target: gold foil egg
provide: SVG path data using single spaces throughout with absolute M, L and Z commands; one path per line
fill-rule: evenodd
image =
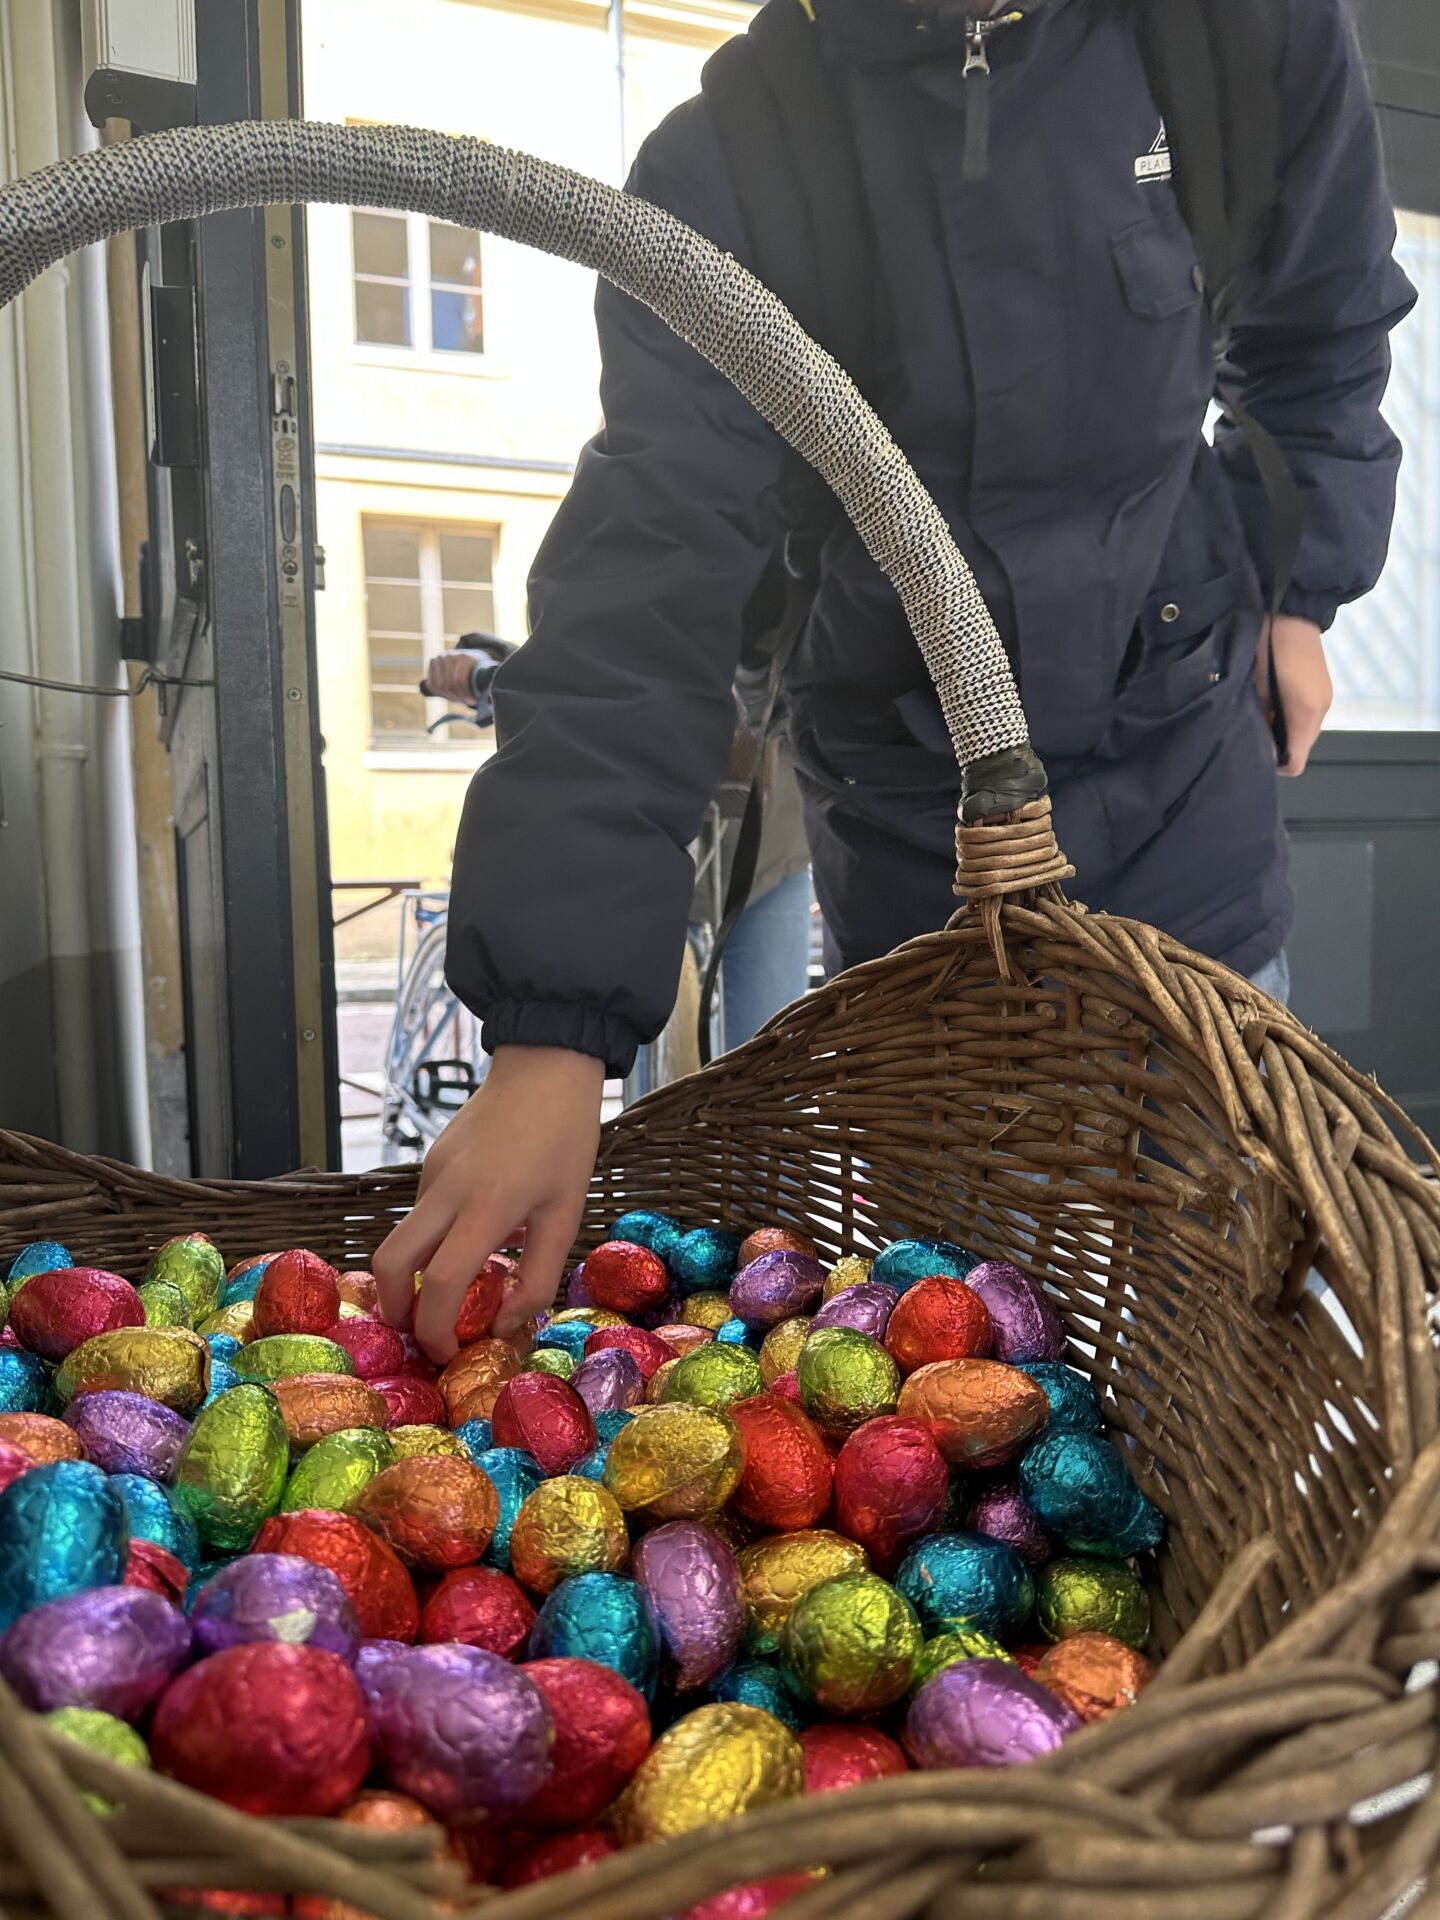
M 746 1614 L 745 1646 L 752 1653 L 771 1653 L 777 1648 L 788 1616 L 800 1598 L 822 1583 L 847 1574 L 866 1572 L 868 1557 L 858 1544 L 829 1529 L 807 1529 L 767 1537 L 745 1548 L 738 1554 L 742 1599 Z
M 900 1390 L 898 1405 L 899 1414 L 927 1423 L 947 1464 L 973 1472 L 1006 1463 L 1042 1430 L 1049 1417 L 1049 1401 L 1043 1389 L 1025 1373 L 999 1362 L 977 1358 L 946 1360 L 923 1366 L 909 1376 Z
M 795 1370 L 800 1351 L 811 1329 L 812 1319 L 806 1316 L 797 1316 L 772 1328 L 766 1335 L 759 1351 L 759 1364 L 763 1383 L 768 1387 L 781 1375 Z
M 410 1424 L 388 1429 L 387 1436 L 395 1459 L 423 1456 L 445 1456 L 469 1460 L 470 1455 L 462 1440 L 455 1434 L 437 1426 L 422 1424 Z
M 511 1573 L 530 1593 L 547 1594 L 571 1575 L 594 1572 L 617 1572 L 625 1566 L 630 1550 L 625 1518 L 614 1496 L 602 1485 L 578 1476 L 560 1476 L 545 1481 L 522 1502 L 510 1534 Z
M 629 1324 L 624 1314 L 596 1306 L 588 1306 L 562 1309 L 551 1316 L 551 1324 L 566 1324 L 581 1321 L 595 1329 Z
M 117 1329 L 93 1337 L 69 1354 L 56 1373 L 54 1387 L 65 1404 L 82 1393 L 114 1390 L 138 1393 L 187 1415 L 204 1401 L 209 1387 L 210 1349 L 202 1337 L 187 1328 L 156 1328 L 148 1327 Z
M 656 1520 L 698 1518 L 722 1506 L 737 1486 L 744 1462 L 739 1432 L 728 1416 L 717 1410 L 681 1401 L 640 1409 L 611 1441 L 604 1469 L 604 1484 L 623 1509 Z
M 856 1255 L 841 1256 L 828 1272 L 822 1291 L 822 1302 L 830 1300 L 838 1293 L 869 1280 L 874 1261 L 867 1257 Z
M 237 1300 L 213 1313 L 202 1321 L 196 1330 L 203 1335 L 220 1334 L 232 1337 L 244 1345 L 253 1337 L 254 1300 Z
M 677 1355 L 655 1369 L 646 1385 L 646 1401 L 656 1405 L 665 1399 L 667 1384 L 670 1376 L 678 1365 L 681 1356 Z
M 625 1844 L 645 1844 L 688 1833 L 799 1795 L 803 1787 L 803 1752 L 796 1736 L 762 1709 L 734 1703 L 717 1703 L 698 1708 L 675 1723 L 659 1738 L 634 1777 L 619 1815 Z
M 504 1341 L 488 1337 L 462 1349 L 441 1373 L 438 1384 L 452 1427 L 458 1427 L 475 1418 L 489 1418 L 501 1389 L 519 1370 L 519 1362 L 513 1347 Z
M 715 1332 L 731 1317 L 727 1294 L 716 1291 L 708 1291 L 694 1294 L 688 1297 L 681 1306 L 679 1317 L 681 1322 Z
M 301 1453 L 331 1434 L 362 1427 L 384 1430 L 389 1410 L 385 1398 L 370 1385 L 352 1376 L 329 1373 L 311 1373 L 289 1376 L 275 1381 L 271 1389 L 280 1407 L 292 1448 Z

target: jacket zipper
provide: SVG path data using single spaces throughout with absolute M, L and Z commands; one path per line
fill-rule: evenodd
M 966 24 L 966 58 L 962 78 L 975 84 L 966 89 L 966 125 L 962 178 L 966 181 L 977 181 L 988 177 L 990 152 L 990 86 L 991 68 L 988 55 L 988 41 L 1003 26 L 1017 23 L 1024 17 L 1020 11 L 984 18 L 968 18 Z

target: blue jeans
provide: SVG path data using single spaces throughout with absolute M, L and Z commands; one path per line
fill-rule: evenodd
M 1291 991 L 1291 972 L 1287 953 L 1282 949 L 1279 954 L 1250 977 L 1252 984 L 1283 1005 L 1288 1005 Z
M 730 1049 L 746 1041 L 779 1010 L 804 994 L 807 988 L 810 935 L 811 884 L 808 869 L 791 876 L 748 905 L 736 925 L 723 955 L 722 975 L 725 1048 Z

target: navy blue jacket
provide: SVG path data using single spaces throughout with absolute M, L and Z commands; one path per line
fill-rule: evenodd
M 1046 0 L 993 35 L 989 175 L 962 180 L 967 103 L 959 11 L 914 0 L 818 0 L 818 31 L 847 91 L 896 326 L 878 407 L 953 525 L 1012 653 L 1034 741 L 1050 772 L 1059 840 L 1079 870 L 1072 892 L 1091 906 L 1140 917 L 1246 972 L 1281 948 L 1291 912 L 1272 747 L 1251 684 L 1269 558 L 1268 509 L 1240 437 L 1203 438 L 1211 398 L 1239 394 L 1284 450 L 1308 500 L 1308 529 L 1286 609 L 1321 623 L 1373 585 L 1384 563 L 1400 449 L 1381 417 L 1391 330 L 1414 300 L 1398 265 L 1375 122 L 1345 0 L 1291 0 L 1282 76 L 1283 198 L 1219 383 L 1195 249 L 1156 151 L 1163 127 L 1125 11 L 1108 0 Z M 456 850 L 448 971 L 457 994 L 485 1017 L 486 1043 L 558 1044 L 602 1057 L 618 1072 L 669 1015 L 692 884 L 687 848 L 727 757 L 742 610 L 778 541 L 779 441 L 727 384 L 644 310 L 602 285 L 597 302 L 605 429 L 587 450 L 531 576 L 532 635 L 497 681 L 498 753 L 473 782 Z M 837 963 L 852 964 L 943 922 L 949 909 L 958 772 L 923 666 L 893 593 L 847 526 L 830 541 L 813 619 L 790 681 L 790 711 L 819 894 Z M 644 146 L 631 185 L 744 260 L 744 227 L 703 100 L 675 112 Z

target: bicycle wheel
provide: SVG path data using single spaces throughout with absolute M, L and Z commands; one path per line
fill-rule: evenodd
M 392 1165 L 419 1158 L 484 1079 L 491 1061 L 482 1046 L 479 1020 L 451 994 L 444 977 L 446 922 L 442 917 L 423 934 L 402 981 L 387 1050 L 382 1115 L 382 1164 Z

